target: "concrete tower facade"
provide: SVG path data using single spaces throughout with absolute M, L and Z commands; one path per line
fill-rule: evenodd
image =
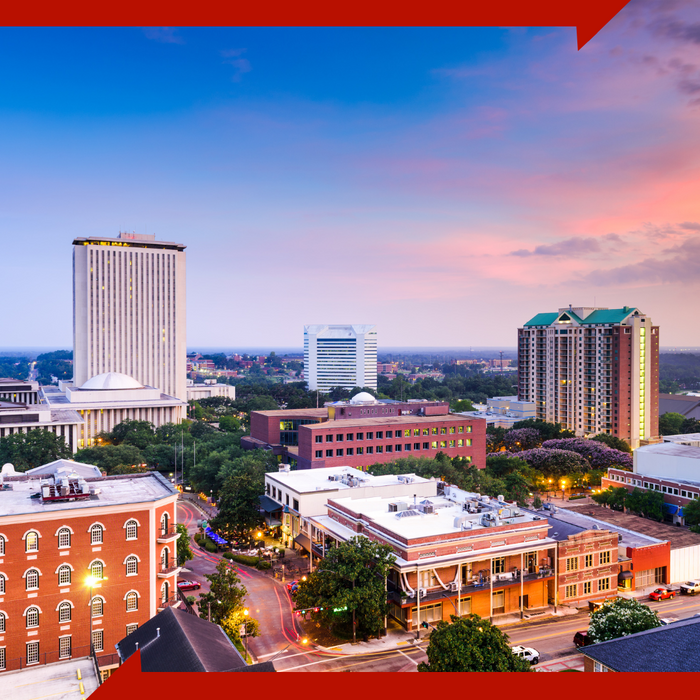
M 608 433 L 625 440 L 634 448 L 658 437 L 659 327 L 653 325 L 651 319 L 636 308 L 627 306 L 617 309 L 570 306 L 551 313 L 539 313 L 518 330 L 519 400 L 535 402 L 537 418 L 551 422 L 558 422 L 579 436 Z
M 305 376 L 310 390 L 329 391 L 334 387 L 342 387 L 350 389 L 357 387 L 367 387 L 377 390 L 377 331 L 375 325 L 309 325 L 304 327 L 304 366 Z
M 121 233 L 118 238 L 78 238 L 73 241 L 74 343 L 74 385 L 79 388 L 90 378 L 108 372 L 115 372 L 131 376 L 144 386 L 156 387 L 164 393 L 186 402 L 186 344 L 185 245 L 156 241 L 155 236 Z

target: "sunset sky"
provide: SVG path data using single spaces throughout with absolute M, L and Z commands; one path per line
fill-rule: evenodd
M 188 346 L 302 347 L 304 323 L 377 323 L 379 346 L 515 346 L 516 329 L 537 313 L 568 305 L 637 306 L 661 326 L 661 346 L 700 345 L 695 303 L 700 287 L 700 2 L 632 2 L 580 52 L 572 28 L 506 29 L 0 29 L 0 228 L 3 294 L 0 346 L 72 346 L 71 242 L 75 236 L 116 236 L 121 229 L 187 245 Z

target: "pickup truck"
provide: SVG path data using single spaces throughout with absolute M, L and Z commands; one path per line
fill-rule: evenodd
M 677 591 L 672 589 L 660 587 L 651 592 L 649 598 L 654 601 L 658 601 L 666 599 L 674 599 Z
M 540 655 L 538 651 L 533 648 L 526 647 L 519 645 L 511 647 L 513 653 L 520 658 L 528 661 L 532 665 L 536 665 L 539 661 Z
M 695 595 L 696 593 L 700 593 L 700 581 L 695 580 L 686 582 L 680 585 L 680 590 L 681 594 L 691 595 Z

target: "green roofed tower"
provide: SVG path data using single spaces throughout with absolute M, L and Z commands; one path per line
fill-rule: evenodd
M 519 400 L 535 402 L 537 418 L 560 423 L 580 436 L 590 436 L 600 433 L 607 433 L 626 440 L 633 448 L 658 438 L 658 386 L 659 328 L 638 308 L 626 306 L 614 309 L 570 306 L 554 312 L 538 313 L 518 330 Z

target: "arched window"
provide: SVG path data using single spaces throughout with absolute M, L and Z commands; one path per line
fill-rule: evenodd
M 65 527 L 58 530 L 58 548 L 67 548 L 71 546 L 71 532 L 69 528 Z
M 29 531 L 25 537 L 25 551 L 29 553 L 30 552 L 38 552 L 39 546 L 39 534 L 35 531 Z
M 167 534 L 168 530 L 169 521 L 169 517 L 167 512 L 162 513 L 161 522 L 161 532 L 163 535 Z
M 138 596 L 136 592 L 129 592 L 126 596 L 126 611 L 133 611 L 138 609 Z
M 161 590 L 161 602 L 166 604 L 169 598 L 169 584 L 166 580 L 162 585 Z
M 0 535 L 0 556 L 5 555 L 6 551 L 6 541 L 5 537 Z
M 34 590 L 39 588 L 39 571 L 35 569 L 31 569 L 26 572 L 25 579 L 25 584 L 26 590 Z
M 0 613 L 0 633 L 5 633 L 6 631 L 6 616 L 4 613 Z
M 126 576 L 138 574 L 138 561 L 137 557 L 132 555 L 132 556 L 127 557 L 125 564 L 126 564 Z
M 103 615 L 104 601 L 100 596 L 97 596 L 92 599 L 91 606 L 91 615 L 94 619 L 94 617 L 99 617 Z
M 103 580 L 103 574 L 104 564 L 100 560 L 96 560 L 91 563 L 90 568 L 91 577 L 97 581 Z
M 126 534 L 126 540 L 134 540 L 138 538 L 138 525 L 137 521 L 132 519 L 127 522 L 125 526 Z
M 72 610 L 70 602 L 64 602 L 59 605 L 58 611 L 59 615 L 59 623 L 70 622 L 71 620 L 71 612 Z
M 34 628 L 39 626 L 39 609 L 36 607 L 29 607 L 26 612 L 26 628 Z
M 162 570 L 167 570 L 169 563 L 169 547 L 164 547 L 161 553 L 161 564 Z
M 6 578 L 4 574 L 0 574 L 0 594 L 5 594 L 6 592 Z
M 61 565 L 58 570 L 58 582 L 59 586 L 71 584 L 71 569 L 69 565 Z
M 99 544 L 103 544 L 103 536 L 104 528 L 99 524 L 95 524 L 91 526 L 90 531 L 91 543 L 92 545 Z

